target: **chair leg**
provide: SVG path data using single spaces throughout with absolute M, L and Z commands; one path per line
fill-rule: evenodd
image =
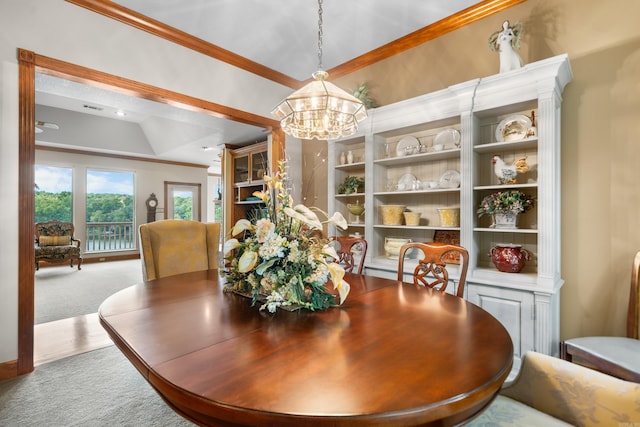
M 83 259 L 84 258 L 80 257 L 78 259 L 78 270 L 81 270 L 81 267 Z
M 560 358 L 567 361 L 572 362 L 572 356 L 571 354 L 567 352 L 567 347 L 565 342 L 563 341 L 561 342 L 560 343 Z

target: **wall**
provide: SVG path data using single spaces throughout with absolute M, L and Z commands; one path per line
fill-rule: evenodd
M 561 338 L 589 335 L 624 335 L 632 257 L 640 248 L 640 224 L 636 216 L 640 208 L 640 170 L 637 166 L 640 150 L 637 139 L 640 132 L 640 29 L 637 22 L 640 15 L 640 2 L 636 0 L 531 0 L 333 82 L 345 89 L 366 81 L 373 99 L 382 105 L 437 90 L 453 84 L 497 73 L 499 69 L 498 54 L 488 50 L 487 39 L 506 20 L 525 23 L 524 37 L 519 52 L 525 64 L 566 52 L 569 56 L 574 77 L 564 90 L 562 112 L 562 237 L 562 275 L 566 282 L 561 292 Z
M 86 241 L 85 231 L 78 224 L 84 223 L 78 219 L 84 217 L 86 204 L 84 196 L 86 189 L 86 169 L 91 168 L 103 170 L 133 172 L 135 176 L 134 181 L 135 224 L 136 228 L 141 224 L 146 223 L 147 218 L 145 202 L 151 193 L 155 193 L 158 203 L 156 219 L 164 219 L 164 182 L 168 181 L 201 184 L 201 217 L 205 222 L 208 217 L 208 207 L 213 208 L 209 201 L 208 192 L 208 177 L 207 168 L 199 167 L 193 167 L 115 158 L 44 150 L 36 150 L 36 164 L 61 167 L 70 167 L 74 169 L 73 183 L 74 199 L 74 220 L 76 224 L 76 235 L 82 242 Z M 82 254 L 85 259 L 94 256 L 90 254 Z M 129 252 L 125 251 L 117 254 L 125 254 Z

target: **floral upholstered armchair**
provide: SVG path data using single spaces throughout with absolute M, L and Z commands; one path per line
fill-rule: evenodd
M 619 379 L 574 363 L 536 352 L 527 352 L 524 356 L 519 374 L 513 382 L 505 384 L 497 397 L 485 412 L 469 423 L 466 427 L 561 426 L 595 427 L 600 426 L 637 426 L 640 420 L 640 384 Z
M 56 220 L 52 220 L 47 222 L 40 222 L 35 224 L 35 264 L 36 270 L 38 270 L 40 261 L 59 263 L 69 261 L 72 268 L 75 259 L 77 260 L 78 270 L 81 270 L 82 259 L 80 251 L 80 240 L 74 238 L 74 225 L 69 222 L 63 222 Z

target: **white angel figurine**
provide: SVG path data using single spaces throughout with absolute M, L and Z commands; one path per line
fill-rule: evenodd
M 504 21 L 502 29 L 493 33 L 488 40 L 489 46 L 492 51 L 496 51 L 500 53 L 500 73 L 502 73 L 521 68 L 524 64 L 516 51 L 520 49 L 520 41 L 524 26 L 519 22 L 510 27 L 509 21 Z

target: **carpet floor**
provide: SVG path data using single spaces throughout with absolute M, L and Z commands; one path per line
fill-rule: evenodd
M 118 291 L 142 281 L 142 268 L 140 259 L 85 264 L 80 271 L 67 265 L 44 267 L 35 272 L 35 324 L 39 324 L 97 312 L 100 305 L 106 298 Z
M 106 348 L 59 360 L 39 366 L 33 373 L 0 382 L 0 425 L 7 426 L 36 427 L 80 427 L 124 426 L 139 427 L 185 427 L 194 425 L 171 410 L 153 389 L 114 345 Z

